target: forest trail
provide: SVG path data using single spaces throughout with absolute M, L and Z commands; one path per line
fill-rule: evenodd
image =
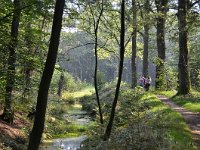
M 200 147 L 200 114 L 198 113 L 192 112 L 187 110 L 182 107 L 179 106 L 173 102 L 173 101 L 166 97 L 162 95 L 157 95 L 158 98 L 165 104 L 169 106 L 174 110 L 180 113 L 184 118 L 186 122 L 190 128 L 193 135 L 193 138 L 198 147 Z

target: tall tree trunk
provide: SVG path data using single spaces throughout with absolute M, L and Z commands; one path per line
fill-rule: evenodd
M 150 8 L 149 0 L 146 0 L 144 6 L 145 4 L 144 8 L 145 6 L 145 11 L 144 16 L 145 14 L 145 18 L 146 22 L 145 20 L 144 30 L 144 34 L 143 38 L 144 40 L 144 44 L 143 59 L 143 75 L 146 77 L 148 74 L 148 54 L 149 44 L 148 46 L 149 42 L 149 24 L 147 20 L 149 20 L 148 16 L 149 12 L 149 6 Z
M 164 0 L 160 1 L 161 0 L 155 0 L 157 11 L 157 45 L 158 57 L 158 61 L 156 65 L 156 81 L 155 88 L 160 90 L 165 83 L 164 80 L 165 82 L 165 53 L 166 49 L 165 44 L 165 23 L 166 19 L 167 7 L 168 0 Z
M 178 65 L 179 79 L 178 95 L 184 95 L 190 93 L 190 78 L 189 74 L 188 59 L 188 53 L 187 40 L 187 36 L 188 32 L 186 28 L 187 24 L 186 20 L 187 12 L 187 0 L 179 0 L 178 3 L 178 16 L 179 34 L 179 61 Z
M 136 51 L 137 45 L 136 47 L 137 33 L 137 11 L 136 4 L 136 0 L 132 0 L 132 4 L 133 16 L 133 30 L 132 45 L 132 58 L 131 63 L 132 73 L 131 71 L 132 82 L 131 87 L 134 88 L 137 86 L 137 72 L 136 68 L 137 70 L 136 65 L 136 55 L 137 49 Z
M 37 150 L 39 147 L 44 127 L 45 118 L 46 108 L 47 106 L 48 92 L 51 80 L 55 66 L 57 55 L 59 43 L 61 29 L 62 25 L 62 21 L 63 11 L 65 3 L 65 0 L 57 0 L 55 5 L 55 9 L 53 21 L 52 30 L 49 48 L 47 58 L 41 80 L 38 93 L 36 109 L 36 113 L 33 127 L 32 131 L 30 135 L 30 138 L 28 146 L 28 150 Z
M 10 42 L 8 46 L 9 53 L 8 64 L 7 74 L 6 81 L 6 85 L 5 102 L 4 111 L 1 117 L 2 119 L 3 120 L 9 123 L 12 123 L 14 117 L 13 112 L 12 104 L 13 102 L 13 98 L 12 94 L 14 86 L 15 80 L 15 72 L 16 54 L 16 50 L 18 43 L 18 33 L 20 17 L 21 10 L 20 7 L 20 0 L 14 0 L 14 11 L 12 23 L 11 28 L 11 37 Z
M 97 76 L 98 66 L 98 55 L 97 51 L 98 45 L 98 31 L 100 19 L 103 13 L 103 0 L 102 0 L 102 4 L 101 11 L 97 20 L 97 22 L 94 17 L 93 15 L 94 22 L 94 26 L 95 38 L 95 65 L 94 80 L 94 84 L 96 96 L 97 103 L 98 105 L 99 111 L 100 121 L 102 125 L 103 123 L 103 118 L 100 102 L 98 88 L 98 84 L 97 86 L 98 82 Z
M 125 0 L 122 0 L 121 5 L 121 24 L 120 41 L 120 58 L 119 67 L 118 78 L 115 94 L 114 100 L 112 106 L 110 117 L 109 123 L 108 124 L 104 135 L 103 140 L 105 140 L 105 141 L 109 139 L 111 132 L 113 124 L 115 114 L 115 110 L 117 103 L 120 90 L 120 86 L 121 82 L 123 69 L 124 55 L 125 49 L 124 45 L 125 41 L 124 42 L 125 34 Z

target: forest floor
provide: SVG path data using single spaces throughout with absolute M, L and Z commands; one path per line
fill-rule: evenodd
M 184 118 L 186 122 L 190 128 L 191 132 L 192 132 L 193 138 L 198 147 L 200 148 L 200 114 L 198 113 L 192 112 L 187 110 L 180 106 L 179 106 L 176 104 L 170 99 L 165 96 L 161 95 L 157 95 L 158 98 L 165 104 L 169 106 L 174 110 L 180 113 Z
M 25 128 L 29 128 L 30 127 L 30 123 L 26 120 L 22 118 L 20 113 L 15 113 L 15 115 L 14 120 L 12 125 L 9 124 L 0 120 L 0 149 L 9 149 L 8 147 L 18 148 L 24 149 L 24 144 L 25 144 L 27 139 L 25 138 L 27 137 Z M 0 115 L 2 112 L 3 111 L 0 111 Z

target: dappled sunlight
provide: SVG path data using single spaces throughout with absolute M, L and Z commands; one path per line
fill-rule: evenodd
M 84 96 L 91 96 L 94 92 L 94 88 L 93 87 L 90 87 L 83 89 L 79 91 L 72 92 L 66 91 L 64 91 L 62 95 L 62 99 L 66 99 L 73 98 L 78 99 Z

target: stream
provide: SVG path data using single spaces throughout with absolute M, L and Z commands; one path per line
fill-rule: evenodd
M 88 137 L 85 135 L 81 136 L 72 138 L 68 138 L 54 139 L 52 145 L 48 145 L 48 146 L 46 145 L 42 146 L 41 150 L 56 150 L 60 149 L 65 150 L 76 150 L 80 149 L 82 145 L 80 144 Z
M 41 150 L 76 150 L 80 149 L 82 145 L 80 144 L 88 137 L 85 135 L 83 135 L 81 136 L 69 138 L 65 138 L 53 139 L 51 143 L 45 143 L 41 144 L 40 149 Z M 81 108 L 81 107 L 77 109 L 77 106 L 74 110 L 72 106 L 71 108 L 68 112 L 68 113 L 63 115 L 63 119 L 67 119 L 68 120 L 74 124 L 78 125 L 82 125 L 87 126 L 91 121 L 90 117 L 88 116 L 86 111 L 82 111 Z

